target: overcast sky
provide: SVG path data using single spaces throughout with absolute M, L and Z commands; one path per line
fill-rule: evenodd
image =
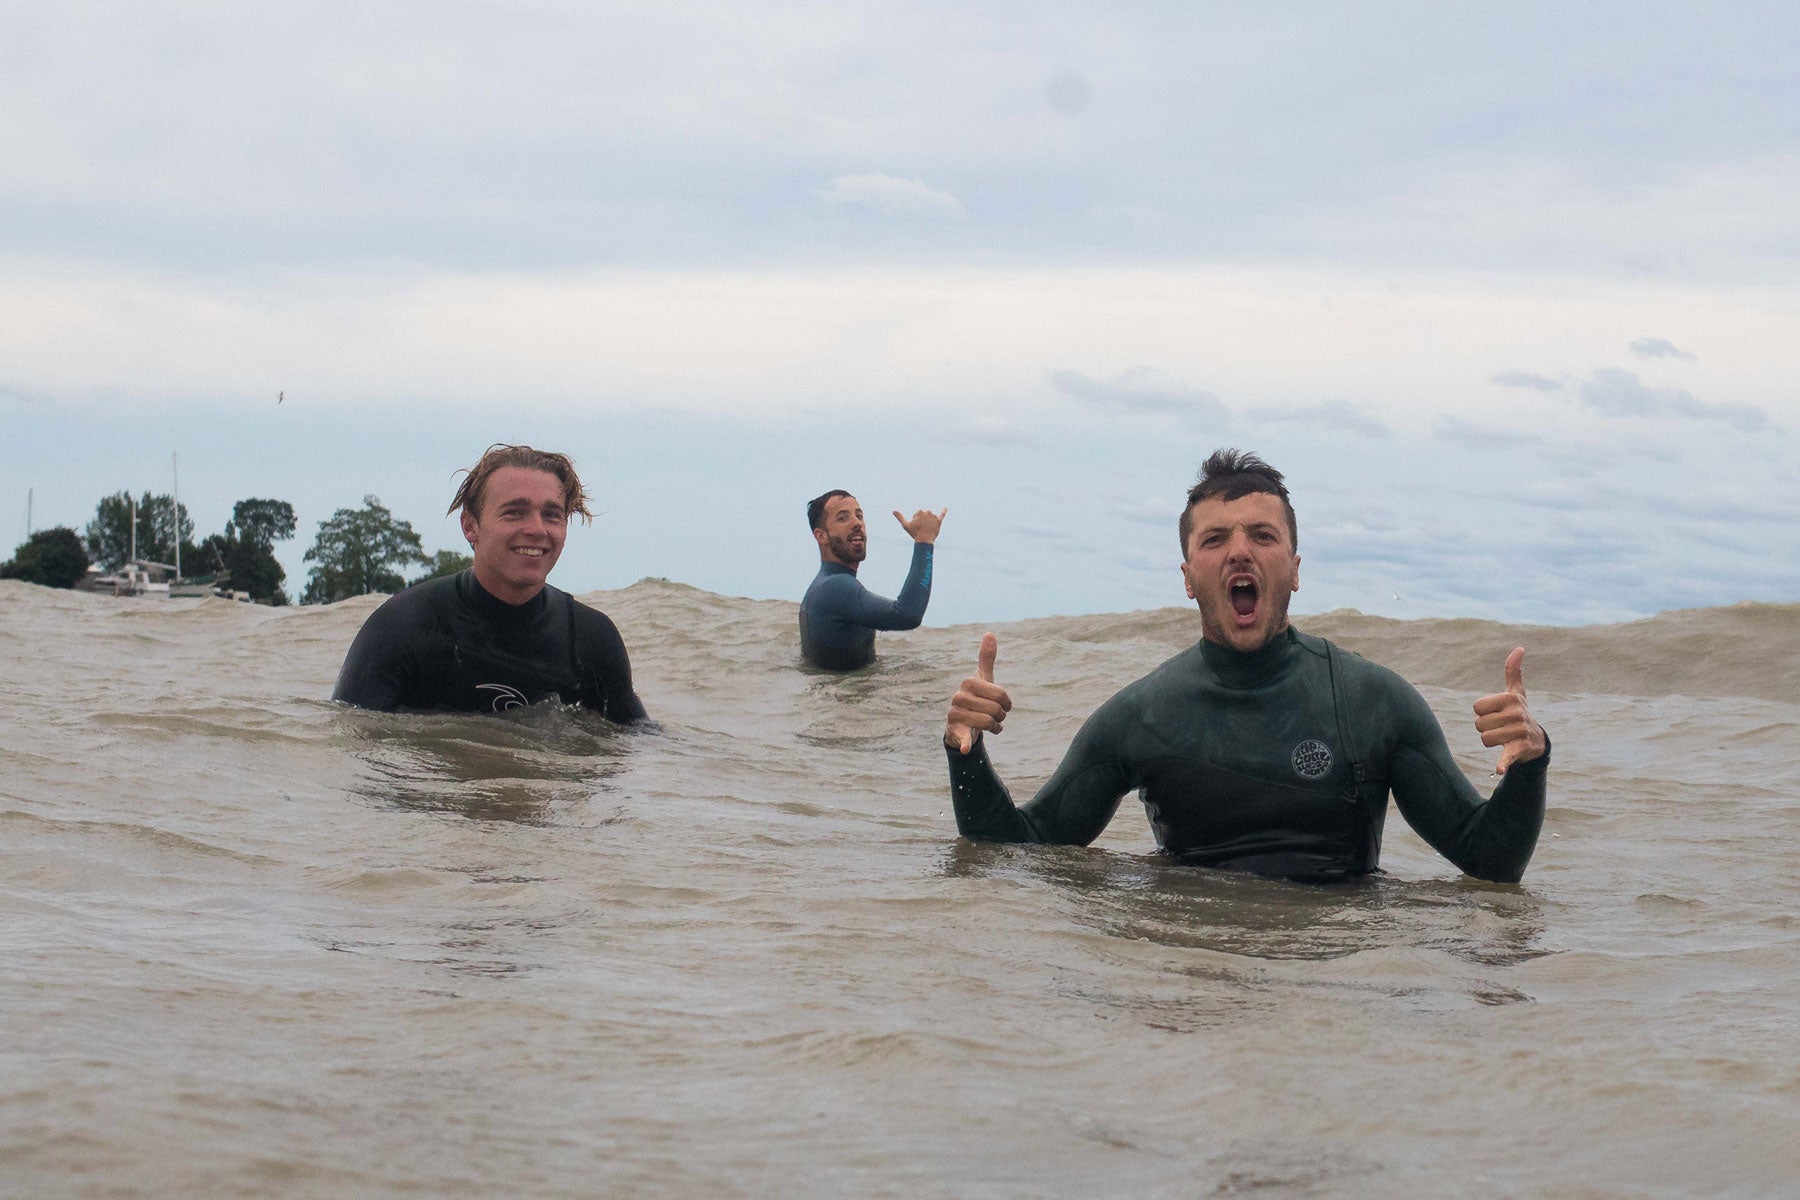
M 888 509 L 947 506 L 931 623 L 1183 604 L 1174 521 L 1199 461 L 1219 444 L 1257 449 L 1289 475 L 1301 521 L 1302 587 L 1294 608 L 1572 623 L 1800 594 L 1800 27 L 1784 4 L 1435 5 L 711 4 L 479 3 L 252 6 L 222 3 L 0 3 L 0 554 L 33 526 L 85 525 L 102 494 L 166 489 L 179 451 L 182 495 L 203 534 L 221 528 L 237 498 L 275 496 L 297 506 L 302 532 L 282 553 L 297 595 L 318 521 L 375 493 L 437 548 L 455 546 L 451 474 L 498 440 L 572 452 L 604 515 L 572 536 L 556 582 L 577 592 L 657 575 L 736 595 L 798 598 L 816 563 L 803 502 L 829 486 L 855 490 L 876 522 L 865 582 L 892 594 L 908 555 Z

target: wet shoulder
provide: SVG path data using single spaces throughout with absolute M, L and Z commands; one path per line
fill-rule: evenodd
M 576 599 L 572 595 L 548 587 L 550 605 L 557 611 L 561 611 L 565 605 L 571 608 L 576 629 L 582 636 L 595 636 L 618 639 L 619 635 L 615 624 L 610 617 L 601 610 Z
M 461 604 L 457 588 L 458 576 L 453 575 L 434 578 L 407 587 L 389 597 L 370 617 L 370 622 L 379 621 L 383 626 L 402 627 L 430 621 L 437 615 Z
M 1206 676 L 1207 672 L 1200 643 L 1196 643 L 1165 661 L 1147 674 L 1121 688 L 1097 711 L 1128 718 L 1142 712 L 1147 705 L 1154 705 L 1167 697 L 1189 695 Z
M 1348 700 L 1359 709 L 1387 712 L 1398 718 L 1412 720 L 1430 716 L 1429 707 L 1414 686 L 1397 672 L 1340 645 L 1296 630 L 1296 641 L 1311 655 L 1324 661 L 1329 646 L 1342 689 Z
M 862 586 L 855 575 L 846 572 L 820 573 L 808 589 L 806 600 L 807 604 L 828 606 L 854 603 L 862 590 Z

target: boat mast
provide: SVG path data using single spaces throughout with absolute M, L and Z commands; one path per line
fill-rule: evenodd
M 178 454 L 172 453 L 173 516 L 174 530 L 173 538 L 175 548 L 174 555 L 174 577 L 176 583 L 181 580 L 181 541 L 180 520 L 181 510 L 179 498 Z

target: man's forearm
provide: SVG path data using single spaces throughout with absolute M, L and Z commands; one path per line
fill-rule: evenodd
M 1493 793 L 1458 832 L 1454 846 L 1445 852 L 1454 864 L 1471 876 L 1492 882 L 1519 883 L 1534 851 L 1545 816 L 1549 751 L 1547 744 L 1545 753 L 1536 759 L 1512 764 Z
M 953 805 L 959 834 L 974 840 L 1005 842 L 1034 842 L 1040 839 L 1012 802 L 1009 792 L 992 767 L 982 741 L 978 739 L 966 755 L 954 746 L 946 745 Z
M 895 607 L 903 619 L 910 622 L 910 627 L 916 627 L 922 620 L 929 601 L 933 573 L 934 551 L 932 543 L 915 543 L 912 560 L 907 577 L 896 599 Z

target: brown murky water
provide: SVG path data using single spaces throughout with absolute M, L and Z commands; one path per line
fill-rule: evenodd
M 1263 881 L 1163 864 L 1134 803 L 1092 849 L 976 846 L 955 839 L 938 741 L 945 697 L 974 661 L 975 627 L 886 636 L 874 671 L 839 679 L 796 669 L 794 609 L 649 581 L 590 598 L 620 623 L 659 733 L 618 731 L 577 712 L 533 711 L 515 719 L 361 715 L 325 703 L 345 646 L 374 602 L 276 611 L 213 601 L 129 602 L 0 583 L 0 1016 L 0 1193 L 9 1196 L 1358 1196 L 1785 1197 L 1800 1193 L 1800 606 L 1744 606 L 1602 628 L 1513 630 L 1479 622 L 1391 622 L 1338 613 L 1296 622 L 1393 666 L 1422 686 L 1473 776 L 1490 768 L 1466 715 L 1474 695 L 1498 688 L 1505 649 L 1522 641 L 1533 706 L 1556 740 L 1547 831 L 1521 888 L 1469 882 L 1391 819 L 1381 877 L 1337 889 Z M 1095 704 L 1198 636 L 1192 612 L 1168 610 L 1001 625 L 1000 675 L 1020 705 L 994 757 L 1017 794 L 1029 794 Z

